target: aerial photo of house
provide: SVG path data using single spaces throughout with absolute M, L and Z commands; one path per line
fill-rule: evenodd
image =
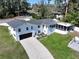
M 79 1 L 77 0 L 2 0 L 4 1 L 0 1 L 0 59 L 79 59 Z

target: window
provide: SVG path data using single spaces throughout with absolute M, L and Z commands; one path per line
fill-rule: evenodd
M 33 29 L 33 26 L 31 26 L 31 29 Z
M 15 31 L 15 27 L 13 30 Z
M 44 24 L 43 27 L 44 29 Z
M 52 25 L 49 26 L 52 27 Z
M 39 28 L 40 28 L 39 24 L 38 27 Z
M 19 27 L 18 32 L 21 32 L 21 29 Z
M 26 27 L 26 30 L 28 30 L 28 27 Z
M 51 28 L 55 27 L 55 25 L 50 25 Z
M 40 33 L 40 31 L 37 32 Z

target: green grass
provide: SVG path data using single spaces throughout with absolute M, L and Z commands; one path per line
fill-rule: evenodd
M 40 40 L 48 49 L 54 57 L 56 59 L 79 59 L 79 53 L 78 53 L 67 47 L 68 44 L 72 38 L 72 36 L 68 35 L 62 35 L 55 33 L 51 35 L 46 37 L 41 38 Z
M 29 59 L 26 53 L 20 43 L 15 41 L 13 37 L 10 35 L 7 27 L 4 27 L 0 26 L 0 59 Z

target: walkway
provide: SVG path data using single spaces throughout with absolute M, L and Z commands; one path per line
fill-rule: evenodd
M 27 53 L 29 57 L 29 59 L 55 59 L 53 57 L 47 49 L 35 38 L 31 37 L 32 38 L 28 38 L 20 41 L 20 42 L 24 48 Z
M 71 48 L 76 51 L 79 52 L 79 41 L 76 41 L 75 39 L 75 42 L 73 37 L 73 40 L 70 41 L 68 45 L 69 48 Z

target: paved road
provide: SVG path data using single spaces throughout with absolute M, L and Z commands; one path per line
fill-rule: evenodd
M 17 20 L 24 20 L 25 18 L 30 19 L 32 17 L 28 16 L 17 16 L 17 17 L 6 19 L 0 19 L 0 23 L 6 23 L 16 19 Z
M 29 57 L 29 59 L 55 59 L 53 57 L 47 49 L 35 38 L 31 37 L 32 38 L 28 38 L 20 41 L 20 42 L 24 48 L 27 53 Z
M 1 18 L 0 23 L 6 23 L 11 21 L 15 19 L 2 19 Z

